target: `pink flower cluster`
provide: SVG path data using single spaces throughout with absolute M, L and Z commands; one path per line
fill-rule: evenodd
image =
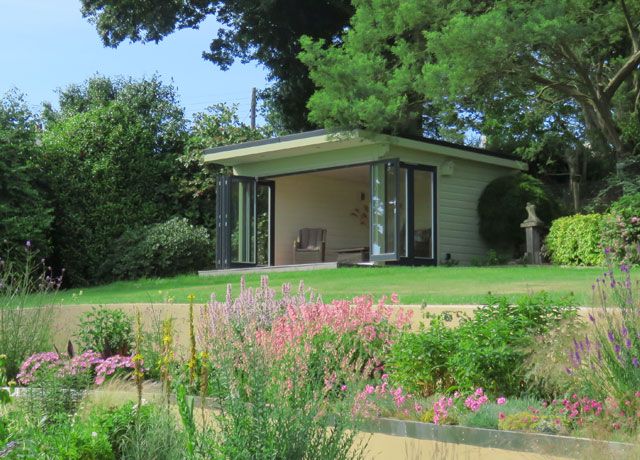
M 259 331 L 260 338 L 263 342 L 268 342 L 277 354 L 286 350 L 293 344 L 299 343 L 302 338 L 308 339 L 312 338 L 327 328 L 339 334 L 355 331 L 366 341 L 370 342 L 376 339 L 388 340 L 390 339 L 375 326 L 385 322 L 401 328 L 410 322 L 412 312 L 400 310 L 386 305 L 383 298 L 376 306 L 370 296 L 355 297 L 352 301 L 341 300 L 326 304 L 321 302 L 297 304 L 289 304 L 286 308 L 286 313 L 276 319 L 270 331 Z
M 131 356 L 124 356 L 116 355 L 100 361 L 95 368 L 96 375 L 95 382 L 98 386 L 105 382 L 106 377 L 114 374 L 117 369 L 134 369 L 135 365 Z
M 482 405 L 486 404 L 489 401 L 482 388 L 477 388 L 473 394 L 467 397 L 464 403 L 465 407 L 469 409 L 474 412 L 478 411 Z
M 422 410 L 422 406 L 415 402 L 412 407 L 406 403 L 414 399 L 410 393 L 405 393 L 402 387 L 393 388 L 388 385 L 388 375 L 385 374 L 381 376 L 382 383 L 374 386 L 369 384 L 359 393 L 356 395 L 352 413 L 356 415 L 367 416 L 382 416 L 384 409 L 398 412 L 404 416 L 409 416 L 411 411 L 419 414 Z
M 42 353 L 36 353 L 25 360 L 22 364 L 16 378 L 19 384 L 27 385 L 33 381 L 36 372 L 44 365 L 49 366 L 53 364 L 57 364 L 60 362 L 60 358 L 58 354 L 54 352 L 44 352 Z
M 440 397 L 433 405 L 433 410 L 434 412 L 433 421 L 435 424 L 439 424 L 447 418 L 449 414 L 449 409 L 453 406 L 454 402 L 454 398 L 450 397 Z M 456 392 L 455 398 L 459 397 L 459 393 Z
M 104 359 L 96 352 L 89 350 L 77 356 L 65 361 L 57 353 L 53 352 L 38 353 L 31 356 L 24 361 L 16 378 L 17 382 L 23 385 L 28 385 L 34 382 L 38 370 L 44 366 L 57 369 L 60 376 L 74 376 L 86 372 L 91 372 L 95 371 L 95 384 L 100 385 L 104 382 L 106 377 L 113 374 L 118 369 L 134 369 L 132 357 L 117 355 Z
M 580 398 L 575 394 L 569 399 L 563 399 L 561 402 L 562 408 L 560 409 L 560 413 L 566 415 L 570 418 L 576 418 L 580 414 L 593 414 L 597 416 L 600 415 L 603 410 L 603 405 L 601 402 L 585 397 Z

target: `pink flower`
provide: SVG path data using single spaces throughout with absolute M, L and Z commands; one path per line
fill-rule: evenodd
M 340 391 L 344 391 L 343 392 L 347 390 L 347 385 L 345 385 L 343 384 L 340 389 L 342 390 Z
M 375 388 L 371 385 L 366 385 L 365 389 L 365 393 L 368 394 L 373 394 L 375 390 Z
M 503 412 L 499 412 L 498 416 L 499 420 L 504 420 L 506 417 L 505 413 Z
M 506 398 L 501 396 L 501 397 L 498 398 L 496 402 L 498 405 L 502 405 L 506 404 L 507 400 Z

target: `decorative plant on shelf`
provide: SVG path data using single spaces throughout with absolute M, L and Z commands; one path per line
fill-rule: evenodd
M 367 225 L 369 217 L 369 208 L 368 204 L 364 203 L 359 207 L 354 208 L 352 212 L 351 211 L 351 216 L 354 216 L 359 221 L 360 225 Z

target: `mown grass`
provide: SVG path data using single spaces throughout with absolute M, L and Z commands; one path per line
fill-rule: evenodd
M 592 285 L 596 278 L 603 273 L 603 269 L 547 266 L 502 266 L 498 267 L 407 267 L 343 268 L 328 270 L 270 273 L 269 279 L 272 286 L 290 283 L 295 289 L 302 279 L 306 287 L 318 292 L 325 301 L 342 298 L 350 298 L 358 295 L 369 294 L 375 297 L 397 293 L 402 304 L 481 304 L 486 298 L 488 293 L 514 298 L 532 292 L 545 291 L 557 298 L 573 294 L 581 305 L 592 305 Z M 150 279 L 117 282 L 101 286 L 61 291 L 57 296 L 63 305 L 82 304 L 101 304 L 150 302 L 157 303 L 168 302 L 185 303 L 187 296 L 192 293 L 196 296 L 196 302 L 205 302 L 213 292 L 219 298 L 224 298 L 227 284 L 231 283 L 236 293 L 241 275 L 230 275 L 210 277 L 199 277 L 195 275 L 185 275 L 172 278 Z M 255 286 L 260 282 L 261 273 L 244 276 L 248 285 Z

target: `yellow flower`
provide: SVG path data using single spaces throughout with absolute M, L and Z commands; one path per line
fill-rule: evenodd
M 195 295 L 192 293 L 188 295 L 187 298 L 189 302 L 193 302 L 195 299 Z

